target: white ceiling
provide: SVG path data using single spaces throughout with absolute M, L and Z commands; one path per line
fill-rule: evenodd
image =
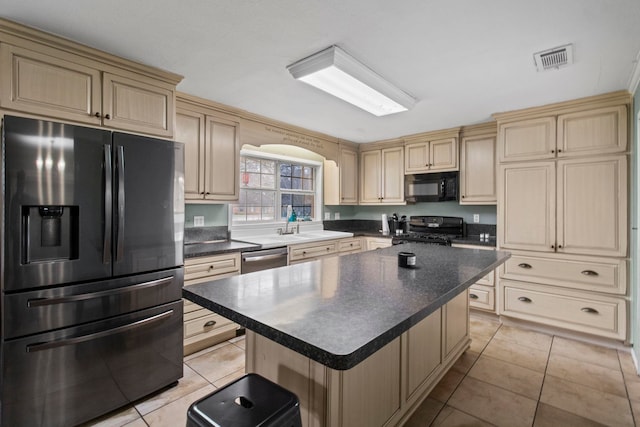
M 636 0 L 309 0 L 113 0 L 106 2 L 79 0 L 0 0 L 0 16 L 119 55 L 184 75 L 179 90 L 302 127 L 356 142 L 369 142 L 422 132 L 488 121 L 492 113 L 628 89 L 640 49 L 640 1 Z M 293 79 L 285 66 L 335 43 L 419 100 L 412 111 L 378 118 Z M 540 73 L 535 70 L 532 53 L 573 42 L 575 63 L 570 67 Z

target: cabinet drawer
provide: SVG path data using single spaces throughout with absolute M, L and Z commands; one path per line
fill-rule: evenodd
M 194 304 L 194 308 L 184 312 L 183 321 L 186 322 L 200 318 L 214 313 L 205 308 L 198 305 Z
M 321 257 L 327 255 L 333 254 L 337 252 L 337 245 L 335 241 L 328 243 L 324 242 L 320 242 L 316 244 L 312 245 L 307 245 L 298 247 L 294 246 L 290 247 L 289 257 L 290 261 L 300 260 L 307 259 L 312 259 L 317 257 Z
M 184 339 L 203 333 L 209 332 L 226 325 L 233 323 L 232 321 L 215 313 L 212 313 L 207 315 L 196 318 L 196 319 L 184 322 Z
M 501 277 L 508 279 L 530 281 L 542 284 L 622 295 L 626 294 L 626 276 L 627 264 L 624 259 L 610 259 L 579 257 L 554 257 L 534 256 L 512 253 L 512 257 L 501 267 Z
M 228 254 L 209 257 L 199 257 L 185 260 L 185 284 L 194 284 L 194 280 L 203 279 L 205 280 L 209 278 L 213 279 L 220 275 L 232 273 L 238 273 L 240 269 L 240 253 Z
M 502 295 L 502 315 L 511 316 L 536 322 L 615 339 L 626 340 L 626 318 L 627 304 L 625 299 L 612 297 L 599 296 L 581 292 L 555 289 L 550 287 L 522 284 L 515 282 L 501 281 Z
M 490 286 L 474 285 L 469 288 L 469 303 L 470 307 L 475 308 L 493 311 L 495 310 L 495 292 L 493 287 Z
M 343 252 L 360 251 L 362 250 L 362 240 L 358 238 L 354 238 L 356 239 L 347 239 L 339 241 L 339 252 Z

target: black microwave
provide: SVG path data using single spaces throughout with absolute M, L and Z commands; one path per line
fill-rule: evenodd
M 436 202 L 458 200 L 458 172 L 444 172 L 440 173 L 418 174 L 405 176 L 405 200 L 410 203 L 423 202 Z

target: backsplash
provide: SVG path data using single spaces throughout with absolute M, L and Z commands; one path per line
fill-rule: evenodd
M 207 242 L 221 240 L 228 240 L 228 229 L 226 225 L 222 226 L 200 227 L 193 227 L 185 228 L 184 233 L 184 242 L 185 244 L 197 242 Z

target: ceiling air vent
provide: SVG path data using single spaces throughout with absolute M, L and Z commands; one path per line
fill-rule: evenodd
M 568 45 L 561 46 L 543 51 L 534 53 L 534 61 L 538 71 L 543 71 L 551 69 L 559 69 L 559 68 L 573 63 L 573 44 L 566 44 Z

